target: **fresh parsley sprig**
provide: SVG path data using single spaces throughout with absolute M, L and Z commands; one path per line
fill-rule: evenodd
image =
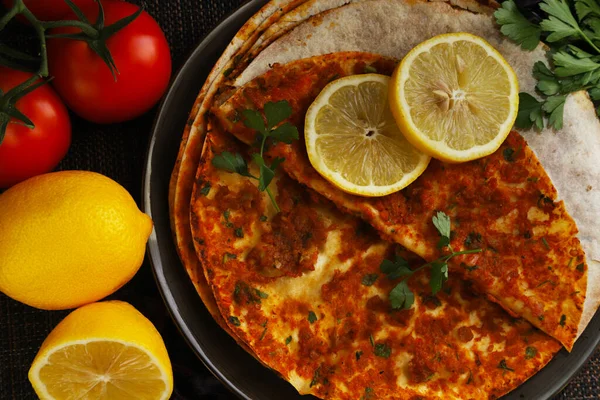
M 288 122 L 281 123 L 292 115 L 292 108 L 286 100 L 276 102 L 269 102 L 264 105 L 264 118 L 258 111 L 247 109 L 242 111 L 245 126 L 257 132 L 257 140 L 260 145 L 260 152 L 252 154 L 252 160 L 260 167 L 260 173 L 258 177 L 250 173 L 247 162 L 241 154 L 237 153 L 225 152 L 214 156 L 212 163 L 215 167 L 226 171 L 257 180 L 259 191 L 266 191 L 276 210 L 280 213 L 280 209 L 269 187 L 275 175 L 275 169 L 286 159 L 277 157 L 268 165 L 264 157 L 264 153 L 268 139 L 289 144 L 298 139 L 299 135 L 297 128 Z
M 550 57 L 552 61 L 550 68 L 540 61 L 534 65 L 533 74 L 538 81 L 536 89 L 541 101 L 526 93 L 520 93 L 520 103 L 516 126 L 527 129 L 533 126 L 541 130 L 544 126 L 544 118 L 547 118 L 549 126 L 558 129 L 562 129 L 564 107 L 567 95 L 578 90 L 587 90 L 596 106 L 597 115 L 600 115 L 600 4 L 595 0 L 545 0 L 540 3 L 540 9 L 548 15 L 537 24 L 524 17 L 513 0 L 502 2 L 502 7 L 495 12 L 496 21 L 501 27 L 501 32 L 513 40 L 526 50 L 534 50 L 542 39 L 550 48 Z
M 448 278 L 448 262 L 454 257 L 461 255 L 479 253 L 483 249 L 474 249 L 455 252 L 450 245 L 451 225 L 450 217 L 443 212 L 439 211 L 432 219 L 433 223 L 440 235 L 440 239 L 437 245 L 438 249 L 448 248 L 452 253 L 425 264 L 414 270 L 410 269 L 408 261 L 401 257 L 396 255 L 395 261 L 383 260 L 380 266 L 380 271 L 386 275 L 389 280 L 403 279 L 390 291 L 389 298 L 393 310 L 410 309 L 414 303 L 414 294 L 408 286 L 407 280 L 416 273 L 430 266 L 430 279 L 429 283 L 433 295 L 436 295 L 442 288 L 444 283 Z

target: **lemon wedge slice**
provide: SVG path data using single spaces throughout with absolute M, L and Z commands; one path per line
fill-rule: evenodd
M 344 77 L 331 82 L 324 88 L 308 109 L 305 120 L 305 137 L 307 150 L 310 162 L 317 171 L 330 182 L 344 191 L 354 194 L 373 197 L 386 195 L 398 191 L 410 184 L 421 175 L 428 165 L 430 158 L 410 144 L 400 131 L 389 108 L 388 99 L 390 77 L 377 74 L 363 74 Z
M 123 400 L 127 399 L 160 400 L 169 398 L 173 388 L 172 370 L 165 346 L 159 334 L 149 320 L 127 303 L 113 301 L 87 305 L 69 314 L 50 334 L 44 342 L 29 371 L 29 378 L 38 396 L 43 400 L 50 399 L 59 400 L 74 399 Z
M 512 129 L 518 110 L 518 82 L 515 72 L 498 51 L 482 38 L 468 33 L 450 33 L 436 36 L 416 46 L 404 58 L 394 72 L 390 85 L 390 105 L 399 127 L 409 141 L 422 151 L 438 159 L 448 162 L 463 162 L 483 157 L 496 151 Z

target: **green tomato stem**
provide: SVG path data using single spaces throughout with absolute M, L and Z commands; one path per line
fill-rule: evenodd
M 88 36 L 95 39 L 99 37 L 99 31 L 93 27 L 86 23 L 80 21 L 72 20 L 66 20 L 62 21 L 40 22 L 45 29 L 51 29 L 65 27 L 72 27 L 80 29 Z

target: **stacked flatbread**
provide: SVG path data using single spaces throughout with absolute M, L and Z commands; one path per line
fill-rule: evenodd
M 302 132 L 305 110 L 330 80 L 374 69 L 386 75 L 413 46 L 440 33 L 466 31 L 483 37 L 502 53 L 518 74 L 521 90 L 534 93 L 533 63 L 546 57 L 542 47 L 527 53 L 501 35 L 487 6 L 466 2 L 447 3 L 394 0 L 270 1 L 242 27 L 210 74 L 192 110 L 192 123 L 184 134 L 169 193 L 172 227 L 181 259 L 206 306 L 220 325 L 257 359 L 295 386 L 300 393 L 335 399 L 496 398 L 512 390 L 542 368 L 563 345 L 569 351 L 599 306 L 600 247 L 598 240 L 600 213 L 600 165 L 594 156 L 600 153 L 600 124 L 585 92 L 568 96 L 562 131 L 513 132 L 498 151 L 482 160 L 449 166 L 434 160 L 422 177 L 401 192 L 380 198 L 368 199 L 346 194 L 319 177 L 308 161 L 302 139 L 291 144 L 275 143 L 268 147 L 266 158 L 285 157 L 271 188 L 282 210 L 277 213 L 266 193 L 258 190 L 256 180 L 215 168 L 211 159 L 227 151 L 245 158 L 255 176 L 259 168 L 251 162 L 256 133 L 245 126 L 240 115 L 245 108 L 260 111 L 268 101 L 286 100 L 294 109 L 289 121 Z M 450 265 L 450 279 L 435 297 L 429 292 L 427 273 L 418 273 L 408 281 L 416 302 L 410 310 L 392 310 L 387 299 L 395 283 L 379 271 L 381 262 L 402 255 L 413 268 L 440 257 L 432 216 L 441 209 L 453 220 L 453 249 L 482 248 L 481 254 L 459 257 Z

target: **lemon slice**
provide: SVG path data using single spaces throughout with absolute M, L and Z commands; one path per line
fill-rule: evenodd
M 115 400 L 136 399 L 151 400 L 168 399 L 172 393 L 173 383 L 171 365 L 163 341 L 151 322 L 130 305 L 123 302 L 111 301 L 91 304 L 76 310 L 69 315 L 55 328 L 44 342 L 29 371 L 29 378 L 36 392 L 41 399 L 65 400 L 70 399 L 108 399 Z
M 409 143 L 399 130 L 388 104 L 388 93 L 389 77 L 377 74 L 362 74 L 337 79 L 326 86 L 308 109 L 305 121 L 305 137 L 308 156 L 313 167 L 324 177 L 337 187 L 349 193 L 365 196 L 383 196 L 397 191 L 407 186 L 423 173 L 429 163 L 430 157 L 424 154 Z
M 407 54 L 394 72 L 390 86 L 390 105 L 400 129 L 411 143 L 422 151 L 438 159 L 449 162 L 463 162 L 483 157 L 496 151 L 512 129 L 518 110 L 518 81 L 514 71 L 501 54 L 482 38 L 466 33 L 452 33 L 436 36 L 418 45 Z

